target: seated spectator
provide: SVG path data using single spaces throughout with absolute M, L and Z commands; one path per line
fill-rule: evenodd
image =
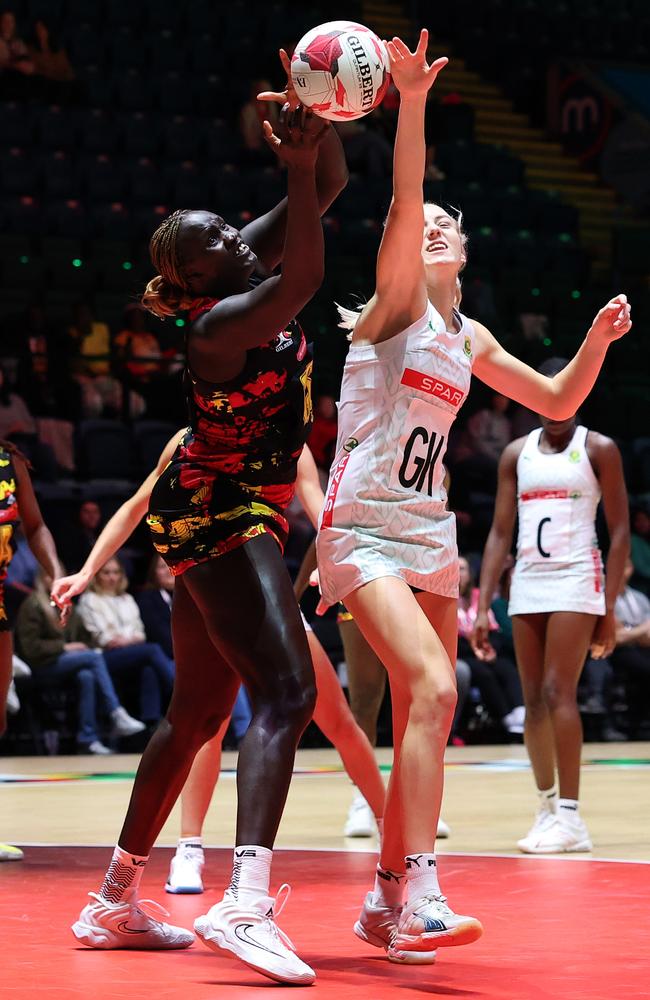
M 634 572 L 633 560 L 627 559 L 621 590 L 615 604 L 615 613 L 617 624 L 616 640 L 617 644 L 611 656 L 611 661 L 615 671 L 621 676 L 625 684 L 629 709 L 631 730 L 634 735 L 647 716 L 650 705 L 650 600 L 647 595 L 629 586 L 629 582 Z
M 21 527 L 17 526 L 14 532 L 12 541 L 13 555 L 7 569 L 4 581 L 4 600 L 9 622 L 14 621 L 20 607 L 24 601 L 33 591 L 39 567 L 38 561 L 34 555 L 29 544 L 22 531 Z
M 112 753 L 101 741 L 95 706 L 98 699 L 102 709 L 112 720 L 112 737 L 135 735 L 145 729 L 144 724 L 131 717 L 120 703 L 101 651 L 92 648 L 92 640 L 76 610 L 72 607 L 67 623 L 63 625 L 58 611 L 50 606 L 50 592 L 52 580 L 39 570 L 34 591 L 21 606 L 18 617 L 16 633 L 19 649 L 31 668 L 35 679 L 43 686 L 57 686 L 71 678 L 75 679 L 79 689 L 77 742 L 81 751 L 99 755 Z
M 161 555 L 155 555 L 151 561 L 145 589 L 138 594 L 136 599 L 144 626 L 147 640 L 158 644 L 169 658 L 173 659 L 171 624 L 171 611 L 174 587 L 174 577 Z
M 0 86 L 3 98 L 23 97 L 29 95 L 30 90 L 26 79 L 34 74 L 34 65 L 28 54 L 27 47 L 23 39 L 18 36 L 15 16 L 13 12 L 8 10 L 0 13 L 0 69 L 1 79 Z
M 107 324 L 94 318 L 93 312 L 88 302 L 77 303 L 74 312 L 74 320 L 67 331 L 71 368 L 74 377 L 81 387 L 83 396 L 83 411 L 85 417 L 120 416 L 123 409 L 123 389 L 121 383 L 111 375 L 111 350 L 110 331 Z M 134 417 L 141 416 L 145 408 L 143 398 L 131 390 L 129 397 L 129 416 Z
M 23 313 L 13 319 L 11 326 L 13 334 L 11 352 L 18 360 L 16 387 L 34 417 L 46 417 L 75 422 L 81 417 L 81 387 L 70 377 L 68 347 L 61 329 L 52 323 L 46 312 L 40 304 L 32 303 Z M 5 355 L 9 356 L 10 351 L 5 348 Z
M 133 302 L 126 307 L 123 320 L 123 328 L 113 340 L 118 356 L 132 377 L 139 381 L 147 381 L 162 374 L 161 362 L 162 354 L 158 339 L 147 327 L 146 312 L 142 306 Z
M 16 433 L 29 434 L 36 434 L 36 423 L 22 397 L 11 390 L 4 366 L 0 363 L 0 438 L 5 439 Z
M 98 503 L 93 500 L 85 500 L 80 504 L 75 520 L 65 527 L 65 531 L 58 540 L 58 546 L 64 563 L 70 573 L 75 573 L 80 570 L 94 546 L 100 531 L 102 518 L 101 511 Z
M 103 566 L 79 601 L 79 610 L 84 623 L 95 643 L 104 652 L 109 671 L 115 679 L 137 672 L 144 673 L 141 690 L 141 716 L 148 722 L 158 719 L 170 698 L 174 680 L 174 662 L 157 643 L 147 642 L 144 625 L 136 601 L 127 591 L 128 582 L 122 564 L 115 556 Z M 157 688 L 152 688 L 151 681 L 153 676 Z
M 475 586 L 472 572 L 468 560 L 461 556 L 459 560 L 460 583 L 458 609 L 458 656 L 468 663 L 471 671 L 473 685 L 478 687 L 485 707 L 494 721 L 509 733 L 519 735 L 523 733 L 525 716 L 521 686 L 515 663 L 502 653 L 498 627 L 494 614 L 490 612 L 491 641 L 494 648 L 488 658 L 484 660 L 478 658 L 469 641 L 474 629 L 478 608 L 479 589 Z
M 470 445 L 475 455 L 480 456 L 488 460 L 496 466 L 504 449 L 512 438 L 511 422 L 506 414 L 509 404 L 509 398 L 499 393 L 493 393 L 489 406 L 474 413 L 467 423 L 467 429 L 470 440 Z
M 632 511 L 631 524 L 632 529 L 631 540 L 631 557 L 634 569 L 635 581 L 638 587 L 646 593 L 650 592 L 650 516 L 646 508 L 638 507 Z
M 362 119 L 335 124 L 345 151 L 347 164 L 350 170 L 371 178 L 384 178 L 389 177 L 392 169 L 392 159 L 393 147 L 384 135 L 373 129 L 371 123 Z
M 171 622 L 171 610 L 175 579 L 162 557 L 155 555 L 151 561 L 145 589 L 137 597 L 137 602 L 145 628 L 147 641 L 158 644 L 170 659 L 173 657 Z M 245 687 L 241 685 L 232 711 L 229 734 L 232 745 L 236 748 L 248 729 L 252 716 L 250 705 Z
M 276 164 L 275 158 L 269 149 L 264 136 L 263 123 L 267 119 L 275 130 L 279 122 L 279 105 L 273 102 L 257 100 L 257 94 L 265 92 L 271 92 L 272 88 L 268 79 L 257 79 L 252 81 L 248 100 L 242 107 L 239 114 L 239 130 L 243 144 L 244 154 L 243 158 L 246 163 L 256 165 Z
M 40 95 L 52 102 L 69 100 L 74 94 L 75 74 L 65 48 L 57 44 L 44 20 L 37 20 L 34 25 L 31 38 L 27 46 L 28 55 L 34 67 L 34 74 Z

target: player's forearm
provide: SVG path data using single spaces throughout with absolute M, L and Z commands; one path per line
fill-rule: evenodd
M 424 177 L 426 154 L 425 134 L 424 130 L 426 99 L 426 94 L 421 95 L 403 95 L 401 98 L 394 152 L 393 195 L 394 201 L 418 199 L 422 200 L 423 194 L 422 189 Z
M 616 599 L 620 591 L 625 569 L 625 565 L 630 551 L 630 535 L 628 525 L 623 525 L 610 532 L 610 545 L 606 562 L 606 578 L 605 591 L 606 609 L 609 613 L 614 611 Z
M 60 573 L 61 568 L 54 540 L 49 530 L 43 522 L 28 534 L 27 538 L 30 549 L 47 575 L 54 580 Z
M 325 210 L 348 183 L 349 174 L 342 144 L 339 135 L 334 127 L 330 127 L 321 142 L 319 148 L 315 171 L 317 194 L 321 211 Z
M 504 532 L 492 528 L 488 537 L 483 556 L 481 570 L 478 608 L 479 612 L 487 612 L 491 605 L 511 542 L 511 536 Z

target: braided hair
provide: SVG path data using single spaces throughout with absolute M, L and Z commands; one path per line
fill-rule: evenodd
M 147 285 L 141 300 L 143 306 L 155 315 L 162 319 L 190 309 L 200 300 L 189 291 L 181 273 L 181 266 L 178 249 L 178 235 L 182 222 L 189 213 L 188 210 L 177 210 L 165 219 L 151 237 L 149 250 L 152 262 L 159 273 Z

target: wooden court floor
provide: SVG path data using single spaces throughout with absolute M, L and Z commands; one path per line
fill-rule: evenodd
M 138 758 L 129 754 L 100 758 L 84 756 L 56 757 L 0 758 L 0 841 L 17 844 L 82 845 L 113 845 L 126 807 Z M 452 828 L 451 838 L 436 845 L 443 853 L 500 854 L 517 853 L 515 843 L 529 828 L 536 805 L 531 773 L 522 746 L 448 748 L 443 815 Z M 593 858 L 650 861 L 650 743 L 586 744 L 583 751 L 582 810 L 594 842 Z M 278 841 L 278 847 L 367 851 L 374 847 L 373 841 L 344 839 L 342 830 L 353 789 L 333 750 L 300 750 Z M 233 841 L 236 794 L 234 776 L 237 754 L 226 753 L 222 762 L 222 773 L 204 831 L 204 844 L 229 847 Z M 174 845 L 178 835 L 179 813 L 176 807 L 157 842 L 162 846 Z M 392 751 L 380 748 L 377 756 L 387 778 Z

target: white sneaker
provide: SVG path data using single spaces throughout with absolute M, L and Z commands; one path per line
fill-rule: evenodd
M 440 817 L 438 821 L 436 836 L 436 839 L 444 839 L 449 837 L 451 833 L 451 829 L 449 825 Z
M 400 951 L 428 951 L 437 946 L 454 946 L 472 943 L 482 935 L 483 931 L 482 925 L 476 918 L 455 914 L 447 904 L 446 897 L 436 893 L 429 893 L 404 906 L 401 913 L 393 946 Z
M 350 807 L 343 833 L 344 837 L 371 837 L 377 834 L 377 825 L 371 809 L 364 797 L 358 793 L 353 800 Z
M 111 718 L 113 723 L 112 732 L 115 737 L 128 737 L 144 731 L 146 727 L 144 723 L 130 716 L 123 706 L 118 706 L 111 714 Z
M 579 816 L 567 820 L 558 814 L 554 814 L 550 823 L 539 833 L 534 841 L 520 841 L 518 845 L 524 853 L 537 854 L 569 853 L 576 852 L 592 852 L 593 846 L 586 825 Z M 526 847 L 520 846 L 526 842 Z
M 205 862 L 204 852 L 202 848 L 179 846 L 171 862 L 169 876 L 165 888 L 168 893 L 181 894 L 198 894 L 203 892 L 202 874 Z
M 513 734 L 521 735 L 524 731 L 525 721 L 525 707 L 522 705 L 515 707 L 512 711 L 505 716 L 502 721 L 507 731 Z
M 249 967 L 275 981 L 299 985 L 311 985 L 315 979 L 315 972 L 296 955 L 294 945 L 275 922 L 274 904 L 280 899 L 277 911 L 278 915 L 282 910 L 290 892 L 289 885 L 282 885 L 276 899 L 264 897 L 245 907 L 227 893 L 222 901 L 211 908 L 207 914 L 196 919 L 194 923 L 194 931 L 209 948 L 224 953 L 229 957 L 236 956 Z
M 110 755 L 114 752 L 98 740 L 94 740 L 96 741 L 91 742 L 87 748 L 87 752 L 94 755 Z
M 531 828 L 524 838 L 520 839 L 517 843 L 519 850 L 525 853 L 535 853 L 535 848 L 539 839 L 554 822 L 556 813 L 554 809 L 549 808 L 547 804 L 542 804 L 536 814 L 535 819 Z
M 82 911 L 78 920 L 72 926 L 73 935 L 83 944 L 96 949 L 133 949 L 154 950 L 187 948 L 194 942 L 194 935 L 185 929 L 161 922 L 144 911 L 143 904 L 166 916 L 168 912 L 151 900 L 138 901 L 136 891 L 132 889 L 126 892 L 121 903 L 112 904 L 93 892 L 88 893 L 92 900 Z
M 353 928 L 355 935 L 370 945 L 385 950 L 390 961 L 402 964 L 434 964 L 436 956 L 436 951 L 422 952 L 406 952 L 397 950 L 393 946 L 402 907 L 389 907 L 374 905 L 373 892 L 368 892 L 359 917 Z
M 19 848 L 11 845 L 0 843 L 0 862 L 9 861 L 19 861 L 24 859 L 24 852 Z

